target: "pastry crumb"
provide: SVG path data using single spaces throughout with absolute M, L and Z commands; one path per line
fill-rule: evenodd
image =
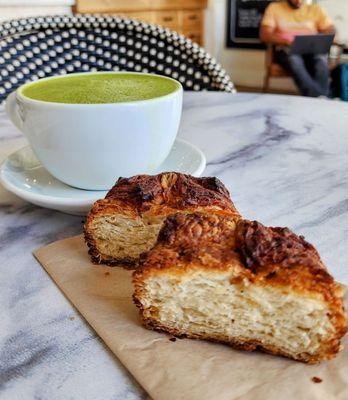
M 315 383 L 321 383 L 322 381 L 323 380 L 319 377 L 315 376 L 310 379 Z
M 111 275 L 110 274 L 110 272 L 105 272 L 105 276 Z
M 71 321 L 75 320 L 75 317 L 74 316 L 70 316 L 69 318 Z
M 170 341 L 174 342 L 177 340 L 175 339 L 177 338 L 173 337 L 169 339 Z

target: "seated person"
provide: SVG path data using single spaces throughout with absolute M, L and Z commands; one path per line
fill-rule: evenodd
M 290 46 L 296 35 L 324 33 L 334 33 L 335 29 L 331 20 L 325 11 L 317 4 L 308 5 L 302 0 L 284 0 L 284 1 L 272 3 L 267 7 L 261 24 L 260 35 L 261 40 L 267 43 L 275 44 L 275 61 L 291 74 L 302 95 L 311 97 L 328 96 L 329 92 L 329 75 L 328 58 L 326 54 L 303 55 L 290 53 Z

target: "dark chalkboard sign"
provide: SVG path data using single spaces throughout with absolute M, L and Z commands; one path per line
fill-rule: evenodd
M 259 38 L 259 28 L 265 9 L 273 0 L 228 0 L 227 21 L 227 47 L 256 48 L 264 48 Z

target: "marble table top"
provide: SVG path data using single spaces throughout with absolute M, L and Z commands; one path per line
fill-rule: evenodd
M 288 226 L 305 237 L 317 247 L 330 270 L 337 279 L 348 284 L 347 250 L 348 242 L 348 104 L 333 101 L 296 97 L 253 94 L 185 93 L 183 118 L 179 135 L 200 147 L 207 156 L 208 165 L 204 175 L 217 175 L 227 186 L 237 207 L 243 216 L 274 226 Z M 53 241 L 81 233 L 83 218 L 36 207 L 21 200 L 0 188 L 0 398 L 6 400 L 28 399 L 119 400 L 147 399 L 147 395 L 137 384 L 66 299 L 31 254 L 33 250 Z M 0 108 L 0 158 L 25 145 L 27 140 L 9 122 L 2 108 Z

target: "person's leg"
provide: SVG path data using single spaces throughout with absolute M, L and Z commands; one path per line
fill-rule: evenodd
M 307 66 L 309 72 L 314 80 L 318 86 L 319 90 L 319 95 L 325 96 L 329 96 L 329 75 L 330 75 L 328 63 L 328 59 L 327 55 L 318 54 L 316 55 L 312 55 L 306 56 L 305 62 Z
M 291 74 L 296 84 L 300 91 L 303 96 L 317 97 L 322 93 L 319 86 L 313 79 L 307 69 L 304 59 L 301 55 L 295 54 L 289 54 L 285 51 L 276 51 L 275 57 L 276 61 L 286 70 Z

